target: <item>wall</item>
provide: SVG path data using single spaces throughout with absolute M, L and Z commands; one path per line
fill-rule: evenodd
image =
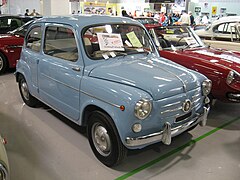
M 124 9 L 129 13 L 130 11 L 132 15 L 136 9 L 138 15 L 142 14 L 144 11 L 144 9 L 150 9 L 150 5 L 147 3 L 145 3 L 145 0 L 118 0 L 118 4 L 117 7 L 118 5 L 117 11 L 119 16 L 120 15 L 121 17 L 121 13 L 122 9 Z
M 2 6 L 1 9 L 2 13 L 5 14 L 23 14 L 25 13 L 25 9 L 27 9 L 28 7 L 30 14 L 32 11 L 32 9 L 36 9 L 37 12 L 40 12 L 40 0 L 8 0 L 7 3 L 7 5 Z M 19 2 L 20 1 L 22 2 Z
M 69 5 L 69 0 L 51 0 L 51 15 L 67 15 L 71 13 L 69 9 L 70 3 Z M 48 1 L 50 0 L 45 0 Z

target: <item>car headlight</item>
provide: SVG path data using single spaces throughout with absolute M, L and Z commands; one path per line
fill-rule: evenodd
M 0 180 L 8 180 L 9 179 L 8 176 L 8 172 L 6 168 L 0 163 Z
M 240 74 L 238 72 L 231 70 L 233 71 L 230 71 L 227 77 L 226 82 L 228 85 L 231 85 L 235 83 L 240 83 Z
M 210 92 L 212 87 L 212 83 L 211 80 L 207 80 L 209 79 L 205 80 L 204 80 L 202 84 L 202 91 L 204 96 L 207 96 Z
M 142 120 L 148 117 L 152 109 L 152 104 L 150 100 L 144 99 L 142 99 L 138 101 L 135 106 L 135 115 L 138 119 Z

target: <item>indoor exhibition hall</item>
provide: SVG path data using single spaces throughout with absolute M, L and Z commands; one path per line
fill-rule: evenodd
M 0 0 L 0 180 L 160 180 L 173 180 L 177 179 L 194 180 L 240 180 L 240 17 L 239 0 L 63 0 Z

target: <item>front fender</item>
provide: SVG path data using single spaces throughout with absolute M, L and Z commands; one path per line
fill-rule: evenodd
M 81 84 L 80 105 L 80 111 L 82 115 L 79 123 L 81 126 L 83 123 L 83 117 L 84 111 L 87 106 L 92 105 L 100 108 L 106 112 L 112 119 L 117 129 L 123 144 L 126 145 L 125 140 L 128 135 L 132 133 L 132 125 L 139 121 L 134 114 L 134 110 L 136 102 L 143 98 L 148 99 L 152 99 L 150 95 L 146 92 L 137 88 L 129 86 L 114 82 L 104 80 L 90 77 L 83 77 Z M 119 107 L 123 105 L 125 108 L 124 112 Z

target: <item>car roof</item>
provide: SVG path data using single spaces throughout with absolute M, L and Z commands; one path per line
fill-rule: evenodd
M 39 22 L 46 23 L 62 23 L 70 25 L 74 27 L 77 26 L 81 28 L 82 27 L 84 27 L 96 24 L 115 23 L 128 23 L 137 24 L 142 26 L 142 24 L 137 21 L 132 19 L 133 18 L 121 17 L 114 16 L 100 15 L 72 15 L 68 16 L 58 16 L 52 17 L 54 16 L 48 17 L 44 17 L 39 19 L 34 22 L 34 24 Z
M 212 25 L 214 26 L 215 25 L 227 22 L 240 22 L 240 16 L 226 16 L 228 17 L 223 17 L 218 19 L 218 20 L 213 21 Z
M 0 18 L 3 17 L 9 17 L 22 18 L 32 18 L 32 16 L 16 15 L 6 14 L 2 14 L 1 13 Z

